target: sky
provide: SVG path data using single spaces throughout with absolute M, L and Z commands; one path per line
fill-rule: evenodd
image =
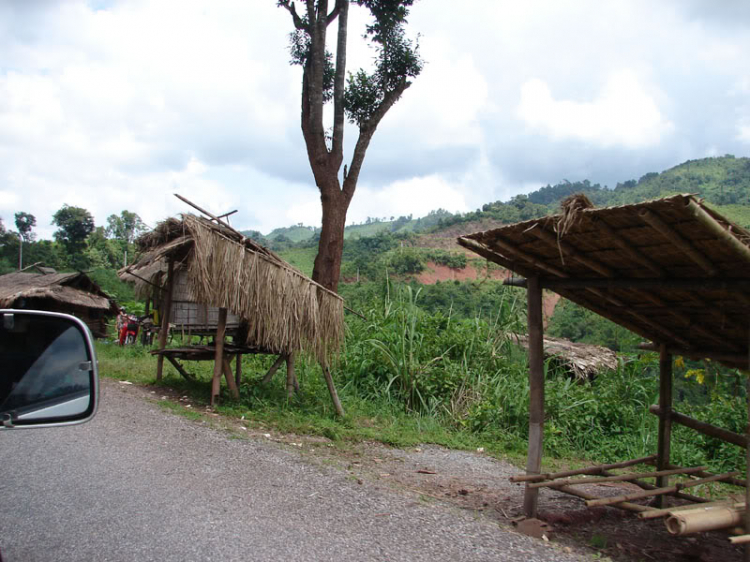
M 516 0 L 418 0 L 411 10 L 408 31 L 417 37 L 426 68 L 384 119 L 371 142 L 347 222 L 360 223 L 368 217 L 422 216 L 437 208 L 461 213 L 565 180 L 587 180 L 607 186 L 669 168 L 688 159 L 725 155 L 750 156 L 750 3 L 745 0 L 538 0 L 523 2 Z M 301 68 L 288 65 L 289 14 L 270 0 L 0 0 L 0 216 L 8 228 L 14 228 L 14 212 L 23 211 L 37 216 L 37 236 L 49 239 L 56 228 L 49 221 L 63 204 L 88 208 L 98 226 L 124 209 L 138 213 L 147 225 L 190 209 L 172 195 L 177 192 L 217 215 L 237 209 L 232 226 L 264 232 L 290 224 L 320 225 L 321 208 L 304 147 L 299 123 Z M 349 71 L 371 65 L 372 54 L 361 37 L 367 14 L 352 7 L 349 37 Z M 350 159 L 357 132 L 353 125 L 346 130 L 346 160 Z

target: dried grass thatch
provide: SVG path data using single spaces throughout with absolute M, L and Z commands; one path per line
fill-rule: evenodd
M 571 375 L 580 380 L 591 379 L 603 371 L 617 370 L 618 363 L 616 353 L 608 348 L 591 344 L 577 343 L 565 339 L 548 336 L 544 336 L 543 341 L 544 354 L 546 358 L 554 357 L 562 365 L 570 371 Z M 521 346 L 528 348 L 528 337 L 524 335 L 514 335 L 513 339 Z
M 104 293 L 99 286 L 83 273 L 70 273 L 48 274 L 24 272 L 16 272 L 0 276 L 0 307 L 11 307 L 18 306 L 21 299 L 33 300 L 38 299 L 49 299 L 69 306 L 96 309 L 114 314 L 118 311 L 114 300 Z
M 138 294 L 150 294 L 162 288 L 166 280 L 167 260 L 172 259 L 187 272 L 189 289 L 197 302 L 230 310 L 242 318 L 249 326 L 247 344 L 277 353 L 309 352 L 322 362 L 327 364 L 343 340 L 343 298 L 324 288 L 293 268 L 272 252 L 232 230 L 203 218 L 188 214 L 180 220 L 171 217 L 138 240 L 139 249 L 145 253 L 136 264 L 120 272 L 121 278 L 135 282 Z

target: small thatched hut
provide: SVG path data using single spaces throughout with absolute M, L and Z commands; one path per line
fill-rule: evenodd
M 115 300 L 108 295 L 84 273 L 50 273 L 16 272 L 0 276 L 0 307 L 5 308 L 31 309 L 65 313 L 74 315 L 86 323 L 95 337 L 106 337 L 106 328 L 107 318 L 117 314 L 118 310 Z
M 565 370 L 573 378 L 579 380 L 594 379 L 600 372 L 617 370 L 618 365 L 617 354 L 610 349 L 597 345 L 573 342 L 565 339 L 548 336 L 543 337 L 543 350 L 545 359 L 551 359 Z M 521 334 L 513 335 L 513 339 L 519 345 L 529 350 L 528 336 Z
M 121 279 L 134 282 L 137 294 L 161 301 L 163 313 L 158 377 L 163 354 L 171 361 L 169 353 L 165 348 L 167 323 L 199 321 L 201 329 L 191 333 L 211 332 L 216 335 L 215 357 L 217 362 L 212 399 L 218 395 L 217 373 L 220 381 L 224 334 L 228 324 L 232 328 L 232 314 L 236 326 L 235 337 L 240 336 L 245 347 L 233 351 L 239 366 L 242 353 L 269 353 L 288 358 L 299 352 L 308 352 L 323 365 L 334 401 L 340 409 L 327 366 L 343 340 L 343 299 L 310 279 L 269 250 L 249 239 L 222 222 L 188 214 L 162 222 L 136 242 L 142 255 L 136 263 L 120 272 Z M 182 285 L 178 304 L 173 301 L 174 291 Z M 200 358 L 183 351 L 181 359 Z M 196 304 L 192 312 L 186 312 L 185 304 Z M 227 375 L 227 382 L 232 388 L 237 381 Z

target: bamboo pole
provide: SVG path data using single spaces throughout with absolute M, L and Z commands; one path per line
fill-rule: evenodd
M 526 470 L 527 474 L 539 474 L 541 467 L 543 444 L 544 412 L 544 366 L 543 343 L 542 290 L 538 277 L 532 277 L 528 279 L 527 303 L 529 370 L 529 432 L 527 465 Z M 531 488 L 527 485 L 524 495 L 524 514 L 530 518 L 536 517 L 538 502 L 538 490 Z
M 670 278 L 600 278 L 572 278 L 542 277 L 541 281 L 543 288 L 554 290 L 561 289 L 579 289 L 598 288 L 609 291 L 615 289 L 669 290 L 692 291 L 715 291 L 734 292 L 750 290 L 750 279 L 729 277 L 708 279 Z M 504 284 L 512 286 L 526 287 L 527 279 L 512 277 L 505 280 Z M 737 296 L 741 299 L 741 293 L 734 293 L 731 298 Z
M 662 343 L 660 347 L 659 372 L 660 387 L 659 396 L 660 415 L 659 419 L 657 453 L 657 471 L 665 471 L 667 466 L 670 462 L 671 436 L 672 385 L 673 387 L 672 355 L 668 353 L 666 345 Z M 658 476 L 656 482 L 657 489 L 669 486 L 669 476 Z M 660 494 L 657 498 L 657 508 L 665 508 L 666 498 Z
M 731 484 L 735 486 L 742 487 L 746 487 L 746 481 L 743 479 L 732 478 L 728 478 L 725 483 Z M 714 473 L 708 472 L 698 472 L 694 474 L 699 477 L 707 477 L 714 476 Z M 681 468 L 676 465 L 670 464 L 667 468 Z
M 707 349 L 685 350 L 671 347 L 667 350 L 673 355 L 684 356 L 696 360 L 701 360 L 705 358 L 721 361 L 726 361 L 734 363 L 746 363 L 750 365 L 747 354 L 735 353 L 729 353 Z M 638 348 L 647 351 L 659 351 L 659 345 L 648 342 L 643 342 L 638 345 Z
M 498 247 L 503 251 L 509 253 L 512 257 L 516 257 L 520 258 L 534 266 L 555 276 L 565 278 L 570 277 L 567 273 L 560 269 L 545 262 L 540 258 L 521 250 L 499 238 L 494 238 L 489 245 Z
M 671 513 L 693 509 L 710 509 L 716 507 L 731 507 L 744 508 L 745 503 L 738 503 L 734 502 L 730 499 L 725 499 L 723 500 L 697 505 L 692 504 L 661 509 L 656 509 L 639 514 L 638 517 L 642 519 L 650 519 L 664 517 L 670 515 Z
M 174 260 L 171 256 L 168 260 L 167 273 L 167 289 L 163 299 L 161 309 L 162 319 L 159 337 L 159 350 L 163 351 L 166 347 L 169 328 L 169 322 L 171 314 L 171 309 L 174 279 Z M 159 354 L 157 358 L 157 367 L 156 378 L 158 382 L 162 379 L 164 358 L 163 354 Z
M 729 537 L 729 540 L 731 544 L 746 544 L 750 543 L 750 534 L 745 534 L 743 535 Z
M 210 402 L 212 406 L 215 405 L 220 393 L 221 377 L 223 371 L 224 349 L 224 342 L 226 330 L 227 312 L 227 308 L 220 308 L 219 313 L 217 331 L 215 342 L 215 348 L 214 367 L 212 383 L 211 400 Z
M 699 251 L 687 240 L 680 235 L 677 231 L 667 224 L 657 215 L 648 209 L 643 208 L 638 214 L 641 218 L 676 246 L 710 276 L 714 276 L 718 274 L 717 268 Z
M 666 275 L 663 269 L 652 260 L 644 254 L 631 246 L 625 238 L 604 221 L 603 217 L 596 217 L 595 222 L 596 226 L 601 230 L 618 246 L 633 259 L 650 269 L 657 277 L 663 277 Z
M 653 508 L 646 506 L 626 502 L 622 502 L 611 506 L 634 512 L 647 512 L 652 510 Z M 556 490 L 586 500 L 596 499 L 596 496 L 576 489 L 571 487 L 562 487 Z
M 605 506 L 626 501 L 630 501 L 669 494 L 688 488 L 712 482 L 725 480 L 727 477 L 731 477 L 740 473 L 738 472 L 732 472 L 706 478 L 690 481 L 652 490 L 645 490 L 641 492 L 635 492 L 631 494 L 626 494 L 613 497 L 595 499 L 586 502 L 588 507 Z
M 700 421 L 675 411 L 671 411 L 671 420 L 675 423 L 688 427 L 705 435 L 742 447 L 746 447 L 747 441 L 747 437 L 705 422 Z M 653 405 L 649 409 L 650 413 L 661 416 L 661 407 Z
M 241 386 L 242 372 L 242 353 L 238 353 L 234 356 L 236 357 L 235 362 L 236 360 L 235 367 L 235 381 L 238 388 Z
M 601 274 L 607 277 L 613 277 L 614 273 L 610 268 L 593 259 L 590 258 L 583 254 L 569 242 L 559 239 L 553 234 L 545 230 L 539 226 L 529 231 L 541 240 L 552 246 L 557 246 L 560 250 L 566 254 L 572 259 Z
M 640 464 L 646 464 L 656 459 L 656 455 L 649 456 L 611 464 L 593 466 L 580 469 L 554 473 L 528 474 L 522 474 L 511 476 L 510 481 L 515 483 L 548 479 L 562 478 L 572 476 L 584 474 L 600 474 L 607 470 L 623 468 Z
M 725 228 L 701 206 L 694 199 L 687 199 L 686 206 L 697 220 L 721 240 L 732 248 L 737 255 L 746 262 L 750 262 L 750 248 L 735 237 L 729 230 Z
M 615 482 L 630 481 L 642 478 L 658 477 L 680 474 L 694 474 L 706 470 L 705 466 L 690 468 L 680 468 L 640 473 L 634 473 L 618 475 L 598 477 L 539 482 L 528 484 L 530 488 L 567 486 L 585 484 L 596 484 L 606 482 Z
M 699 508 L 674 512 L 666 519 L 665 524 L 670 534 L 678 536 L 713 530 L 735 527 L 741 524 L 746 510 L 735 508 L 731 506 L 709 508 Z
M 668 495 L 673 497 L 696 503 L 702 503 L 700 504 L 711 502 L 708 499 L 682 492 L 677 492 Z M 645 490 L 652 490 L 657 488 L 656 486 L 637 479 L 630 482 Z M 617 475 L 607 471 L 602 472 L 602 476 L 615 476 Z M 706 475 L 711 476 L 710 473 L 697 472 L 693 474 L 696 476 Z M 669 465 L 670 468 L 681 468 L 674 465 Z

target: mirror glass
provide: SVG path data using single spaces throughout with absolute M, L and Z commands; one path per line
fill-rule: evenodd
M 0 331 L 0 360 L 2 364 L 2 373 L 0 377 L 0 421 L 7 425 L 25 425 L 81 419 L 93 413 L 95 385 L 94 363 L 90 351 L 87 335 L 76 320 L 66 316 L 30 314 L 19 312 L 10 313 L 6 311 L 1 314 Z

